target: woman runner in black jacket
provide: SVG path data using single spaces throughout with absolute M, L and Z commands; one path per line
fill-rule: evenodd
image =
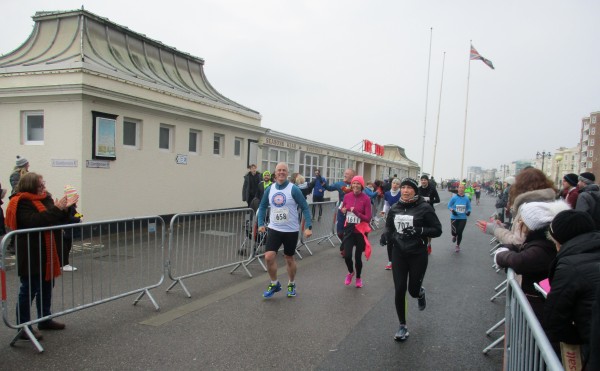
M 407 339 L 409 334 L 406 324 L 406 296 L 407 288 L 410 295 L 418 300 L 419 311 L 426 308 L 425 291 L 422 285 L 428 262 L 427 245 L 427 237 L 439 237 L 442 232 L 441 224 L 432 206 L 418 195 L 418 182 L 411 178 L 404 178 L 401 182 L 401 198 L 388 212 L 385 231 L 382 237 L 382 244 L 388 243 L 392 244 L 392 268 L 395 290 L 395 305 L 400 325 L 394 337 L 398 341 L 403 341 Z

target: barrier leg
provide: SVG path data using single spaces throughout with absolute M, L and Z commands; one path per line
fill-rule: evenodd
M 507 282 L 507 280 L 502 281 L 499 285 L 495 287 L 494 291 L 497 291 L 502 288 L 506 286 Z
M 488 335 L 488 337 L 491 333 L 495 332 L 496 329 L 501 326 L 505 323 L 505 318 L 502 319 L 502 320 L 497 323 L 489 329 L 486 331 L 486 335 Z
M 501 295 L 505 293 L 506 289 L 506 287 L 505 287 L 501 290 L 491 298 L 490 297 L 490 301 L 492 301 L 492 302 L 497 298 L 501 296 Z
M 505 339 L 505 335 L 503 335 L 500 337 L 483 350 L 483 354 L 487 354 L 489 351 L 494 350 L 501 350 L 505 349 L 503 347 L 497 348 L 494 347 L 497 345 Z
M 149 299 L 153 304 L 157 311 L 161 310 L 160 309 L 157 303 L 154 299 L 147 288 L 144 291 L 140 293 L 134 302 L 133 305 L 136 305 L 141 299 L 144 295 L 147 295 Z
M 252 274 L 250 272 L 247 268 L 243 263 L 238 263 L 230 272 L 230 274 L 233 274 L 240 266 L 243 267 L 246 272 L 249 276 L 251 278 L 253 278 Z
M 312 251 L 311 251 L 306 243 L 303 242 L 296 248 L 297 252 L 300 248 L 305 247 L 308 252 L 311 256 L 313 255 Z
M 166 292 L 169 292 L 172 288 L 178 284 L 180 284 L 183 290 L 189 299 L 190 297 L 191 299 L 191 295 L 184 284 L 183 283 L 182 279 L 177 279 L 167 288 Z
M 39 342 L 35 337 L 27 325 L 21 328 L 21 329 L 13 339 L 10 344 L 10 346 L 14 346 L 17 340 L 21 339 L 21 334 L 24 332 L 32 343 L 38 352 L 41 353 L 45 351 Z

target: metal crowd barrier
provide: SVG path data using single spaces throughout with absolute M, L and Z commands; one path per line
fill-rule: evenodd
M 519 284 L 516 280 L 514 271 L 509 269 L 507 275 L 507 283 L 505 337 L 504 370 L 563 370 L 562 364 L 553 349 Z
M 310 238 L 304 239 L 303 234 L 301 237 L 304 244 L 316 242 L 319 246 L 323 241 L 328 241 L 333 246 L 335 246 L 332 241 L 335 236 L 335 224 L 337 212 L 337 201 L 329 201 L 327 202 L 321 202 L 309 203 L 309 207 L 313 216 L 312 221 L 312 234 Z
M 204 212 L 182 213 L 174 215 L 170 223 L 169 246 L 168 258 L 166 264 L 168 277 L 174 281 L 167 289 L 167 293 L 178 284 L 182 287 L 187 296 L 192 297 L 183 282 L 184 279 L 233 266 L 232 274 L 241 265 L 250 278 L 252 275 L 246 267 L 249 262 L 255 256 L 254 245 L 256 234 L 256 218 L 253 210 L 249 208 L 220 210 Z
M 146 295 L 158 311 L 159 307 L 149 290 L 160 285 L 164 279 L 164 260 L 165 222 L 158 216 L 143 217 L 18 230 L 9 233 L 1 240 L 0 279 L 2 294 L 2 315 L 4 323 L 10 328 L 18 330 L 17 334 L 11 342 L 11 347 L 19 339 L 28 338 L 40 353 L 44 350 L 31 331 L 30 326 L 67 314 L 128 296 L 137 294 L 134 306 Z M 61 272 L 56 272 L 53 265 L 45 265 L 46 248 L 42 244 L 47 235 L 54 240 L 58 258 L 69 256 L 69 265 L 77 269 L 71 271 L 61 268 Z M 19 294 L 24 302 L 33 303 L 30 307 L 30 320 L 22 319 L 18 312 Z M 52 284 L 50 299 L 43 295 L 36 295 L 30 287 Z M 48 305 L 51 313 L 35 319 L 34 306 L 40 310 Z M 14 239 L 15 255 L 7 255 L 7 246 Z M 51 281 L 38 272 L 50 271 L 52 278 L 55 273 L 61 273 Z M 24 278 L 29 284 L 30 290 L 20 290 Z M 18 269 L 19 264 L 22 268 L 30 267 L 28 274 Z M 72 247 L 70 254 L 67 250 L 70 243 Z M 21 271 L 25 276 L 19 277 Z

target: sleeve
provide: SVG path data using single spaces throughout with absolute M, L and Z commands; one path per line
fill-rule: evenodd
M 578 335 L 576 327 L 573 323 L 577 292 L 575 286 L 579 279 L 577 274 L 571 266 L 563 264 L 559 264 L 554 273 L 551 289 L 544 306 L 544 328 L 550 341 L 559 341 L 573 344 L 577 344 L 581 342 Z
M 454 204 L 455 204 L 456 197 L 453 196 L 450 200 L 448 204 L 448 209 L 451 210 L 454 208 Z
M 387 199 L 384 202 L 383 212 L 384 214 L 388 212 L 391 207 Z
M 248 181 L 248 177 L 244 177 L 244 181 L 242 189 L 242 201 L 248 201 L 247 198 Z
M 577 201 L 575 209 L 579 211 L 590 212 L 591 209 L 590 196 L 588 192 L 582 192 L 584 193 L 580 193 L 578 198 Z
M 39 212 L 31 202 L 26 202 L 20 201 L 17 210 L 17 225 L 20 229 L 45 227 L 55 225 L 66 224 L 68 220 L 68 213 L 59 209 L 54 205 L 47 207 L 47 211 Z
M 311 221 L 312 217 L 309 209 L 308 204 L 301 190 L 297 186 L 293 186 L 291 192 L 292 196 L 294 200 L 299 206 L 302 211 L 304 218 L 306 228 L 310 228 L 313 226 Z
M 511 268 L 518 274 L 526 274 L 532 272 L 537 272 L 547 270 L 549 265 L 548 260 L 543 258 L 546 253 L 541 246 L 532 246 L 531 247 L 520 251 L 521 252 L 510 251 L 502 252 L 497 254 L 496 262 L 503 268 Z
M 442 233 L 442 227 L 440 222 L 436 214 L 431 205 L 427 204 L 431 210 L 427 211 L 424 215 L 424 223 L 423 227 L 422 236 L 435 238 L 440 236 Z
M 518 245 L 523 244 L 525 240 L 525 236 L 524 236 L 517 230 L 508 229 L 504 228 L 495 228 L 494 232 L 494 236 L 497 237 L 498 241 L 503 244 L 511 244 Z M 514 223 L 513 221 L 513 226 L 517 225 L 517 221 L 516 217 Z
M 472 210 L 471 203 L 469 199 L 465 200 L 467 201 L 467 212 L 471 212 Z
M 438 193 L 436 189 L 434 188 L 433 188 L 430 197 L 431 195 L 431 200 L 430 200 L 432 204 L 439 203 L 441 201 Z
M 335 191 L 339 191 L 338 187 L 338 183 L 335 183 L 330 185 L 327 183 L 326 183 L 323 188 L 331 192 Z

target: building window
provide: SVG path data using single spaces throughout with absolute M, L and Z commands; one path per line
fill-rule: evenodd
M 588 152 L 588 157 L 593 158 L 593 149 L 590 149 Z
M 589 161 L 587 163 L 587 169 L 592 169 L 592 163 L 593 162 Z
M 140 143 L 141 121 L 125 118 L 123 122 L 123 146 L 129 147 L 133 147 L 139 149 L 140 147 Z
M 159 148 L 167 151 L 172 152 L 174 145 L 173 141 L 174 139 L 174 126 L 165 124 L 160 124 L 159 133 Z
M 595 135 L 595 127 L 591 127 L 590 130 L 590 135 Z
M 287 150 L 283 150 L 272 148 L 267 149 L 269 150 L 263 150 L 263 159 L 262 164 L 263 168 L 259 170 L 264 171 L 268 170 L 273 173 L 278 162 L 287 162 L 290 157 Z M 289 174 L 290 176 L 294 171 L 292 165 L 288 162 Z
M 44 144 L 44 116 L 42 111 L 26 111 L 22 113 L 22 135 L 24 144 L 33 145 L 40 145 Z
M 300 164 L 299 171 L 305 178 L 308 182 L 312 181 L 314 175 L 314 171 L 318 169 L 319 163 L 319 156 L 315 155 L 305 154 L 304 157 L 304 162 Z
M 189 147 L 188 149 L 190 153 L 201 154 L 202 131 L 192 130 L 190 130 L 189 135 Z
M 337 182 L 343 180 L 343 175 L 344 169 L 342 164 L 342 160 L 337 158 L 330 158 L 329 160 L 328 177 L 328 181 L 331 183 Z
M 594 138 L 590 138 L 589 141 L 589 146 L 594 146 Z
M 214 135 L 213 144 L 213 154 L 215 155 L 222 156 L 224 148 L 223 147 L 224 139 L 224 135 L 215 133 Z
M 596 123 L 596 116 L 592 116 L 591 119 L 591 123 L 594 124 Z
M 241 158 L 242 148 L 243 139 L 241 138 L 236 137 L 234 140 L 234 157 L 239 158 Z

